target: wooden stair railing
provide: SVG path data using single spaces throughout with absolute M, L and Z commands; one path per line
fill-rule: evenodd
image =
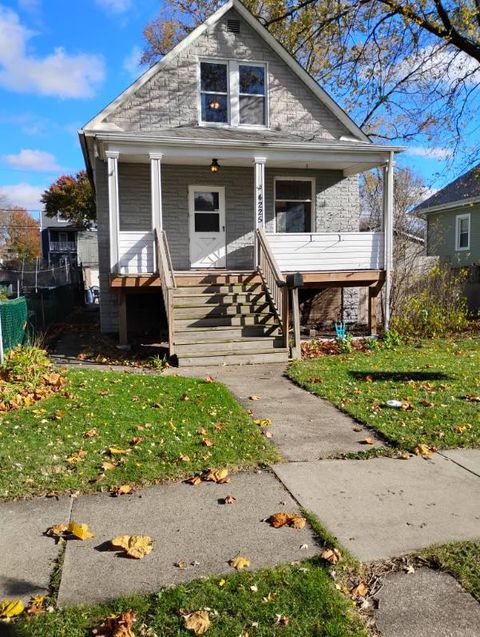
M 266 235 L 264 229 L 257 229 L 256 234 L 258 254 L 258 270 L 261 276 L 265 286 L 267 295 L 272 305 L 273 309 L 280 324 L 284 341 L 284 346 L 288 348 L 289 320 L 289 309 L 288 304 L 289 296 L 285 278 L 279 268 L 270 246 Z
M 176 287 L 175 279 L 167 237 L 164 230 L 155 229 L 155 238 L 156 250 L 157 268 L 161 283 L 161 287 L 165 308 L 168 326 L 168 338 L 169 354 L 171 357 L 174 353 L 173 307 L 173 291 Z

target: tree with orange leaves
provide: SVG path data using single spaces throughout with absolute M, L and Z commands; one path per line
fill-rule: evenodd
M 9 253 L 16 258 L 28 261 L 40 256 L 41 252 L 40 247 L 40 233 L 39 222 L 32 217 L 24 208 L 13 208 L 7 212 L 5 245 Z

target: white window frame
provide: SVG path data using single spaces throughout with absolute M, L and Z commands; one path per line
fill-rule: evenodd
M 456 251 L 466 251 L 470 250 L 471 236 L 471 217 L 470 213 L 466 214 L 456 215 L 455 243 L 455 247 Z M 467 246 L 460 246 L 460 234 L 461 224 L 462 220 L 468 220 L 468 242 Z
M 270 128 L 269 89 L 269 70 L 268 63 L 259 61 L 231 59 L 229 58 L 199 58 L 197 66 L 198 121 L 199 126 L 204 127 L 236 127 L 244 129 L 264 130 Z M 202 101 L 201 76 L 201 63 L 225 64 L 227 67 L 227 122 L 205 122 L 202 118 Z M 240 117 L 239 67 L 243 65 L 263 67 L 265 71 L 265 95 L 263 96 L 265 100 L 265 124 L 240 124 Z
M 306 234 L 315 233 L 316 205 L 316 177 L 294 176 L 276 176 L 274 179 L 273 215 L 274 221 L 274 233 L 283 234 L 304 234 L 306 233 L 289 233 L 279 232 L 277 229 L 276 202 L 279 201 L 295 201 L 304 202 L 307 200 L 297 200 L 291 199 L 285 200 L 281 199 L 277 199 L 277 181 L 311 181 L 311 232 Z

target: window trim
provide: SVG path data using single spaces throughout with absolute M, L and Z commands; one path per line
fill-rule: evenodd
M 466 251 L 470 250 L 471 236 L 471 214 L 469 213 L 464 214 L 456 215 L 455 228 L 455 251 Z M 467 246 L 460 246 L 460 235 L 461 221 L 466 219 L 468 222 L 468 242 Z
M 315 232 L 316 222 L 315 224 L 316 216 L 316 176 L 309 177 L 305 176 L 274 176 L 273 203 L 274 234 L 286 234 L 290 235 L 301 234 L 311 234 Z M 277 202 L 277 181 L 311 181 L 311 227 L 312 229 L 310 233 L 289 233 L 279 232 L 277 229 L 276 201 Z M 308 200 L 297 200 L 291 199 L 287 200 L 283 199 L 278 199 L 278 201 L 293 201 L 304 202 Z
M 270 129 L 269 86 L 269 66 L 268 62 L 226 58 L 198 57 L 197 64 L 197 93 L 198 115 L 198 125 L 202 127 L 221 127 L 219 128 L 232 127 L 245 129 L 262 130 Z M 226 123 L 222 122 L 207 122 L 202 120 L 202 102 L 201 75 L 201 63 L 225 64 L 227 67 L 227 113 L 228 120 Z M 265 68 L 265 94 L 263 97 L 265 100 L 265 124 L 240 124 L 240 109 L 239 68 L 242 65 L 256 66 Z

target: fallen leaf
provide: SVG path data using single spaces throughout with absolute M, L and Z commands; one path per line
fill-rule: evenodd
M 243 570 L 249 567 L 251 563 L 249 559 L 245 557 L 241 556 L 237 556 L 229 561 L 229 565 L 233 568 L 237 570 Z
M 368 593 L 369 590 L 367 586 L 362 582 L 361 582 L 351 590 L 351 593 L 353 597 L 365 597 Z
M 284 526 L 289 526 L 293 528 L 300 529 L 305 527 L 306 521 L 303 517 L 297 514 L 293 513 L 287 513 L 282 512 L 271 515 L 267 520 L 274 528 L 280 528 Z
M 208 611 L 197 611 L 195 612 L 184 616 L 184 620 L 185 628 L 191 631 L 196 635 L 203 635 L 210 627 L 211 623 L 209 617 Z
M 206 472 L 204 479 L 206 481 L 210 481 L 215 482 L 220 484 L 224 484 L 230 482 L 230 478 L 228 476 L 228 469 L 221 469 L 217 470 L 211 469 Z
M 419 401 L 419 404 L 425 407 L 430 407 L 435 406 L 433 405 L 435 404 L 430 401 L 424 399 Z
M 83 436 L 86 438 L 90 438 L 95 436 L 99 433 L 98 432 L 96 428 L 94 428 L 84 432 Z
M 9 619 L 16 616 L 22 614 L 25 609 L 24 603 L 20 600 L 4 600 L 0 602 L 0 618 Z
M 134 490 L 132 486 L 128 484 L 123 484 L 125 485 L 116 486 L 112 488 L 110 492 L 113 496 L 117 497 L 121 495 L 131 494 L 135 491 Z
M 221 431 L 225 428 L 225 424 L 221 423 L 217 423 L 214 428 L 219 431 Z
M 467 431 L 467 426 L 465 425 L 458 425 L 454 427 L 455 432 L 460 434 L 465 433 L 466 429 Z
M 180 560 L 174 564 L 174 566 L 182 570 L 184 570 L 187 568 L 187 564 L 184 560 Z
M 266 418 L 262 419 L 257 419 L 254 421 L 256 425 L 260 426 L 261 427 L 269 427 L 272 425 L 272 421 L 270 419 Z
M 285 625 L 285 626 L 289 624 L 289 618 L 286 616 L 279 614 L 277 614 L 276 617 L 276 623 L 281 625 Z
M 102 463 L 102 469 L 106 471 L 108 470 L 112 470 L 116 468 L 116 464 L 107 461 Z
M 83 450 L 80 450 L 73 453 L 68 457 L 66 458 L 66 462 L 72 465 L 79 464 L 79 463 L 84 461 L 85 457 L 87 454 L 87 452 Z
M 198 434 L 204 436 L 208 435 L 208 434 L 207 430 L 203 427 L 202 427 L 198 429 Z
M 136 616 L 132 610 L 128 610 L 117 616 L 110 617 L 104 620 L 101 625 L 93 630 L 92 633 L 97 637 L 136 637 L 132 629 L 133 624 L 136 620 Z
M 121 448 L 112 447 L 108 448 L 108 453 L 111 455 L 122 455 L 129 454 L 131 450 L 132 449 L 123 449 Z
M 186 483 L 191 484 L 194 486 L 196 486 L 202 483 L 202 478 L 199 476 L 194 476 L 186 480 Z
M 209 447 L 209 448 L 214 446 L 214 443 L 209 439 L 204 439 L 202 442 L 203 446 Z
M 181 461 L 187 463 L 191 462 L 191 458 L 188 455 L 180 454 L 179 459 Z
M 182 395 L 182 400 L 185 401 L 189 401 L 190 399 L 190 397 L 186 393 Z
M 136 446 L 144 442 L 145 438 L 141 436 L 136 436 L 131 439 L 129 444 L 132 446 Z
M 317 377 L 311 377 L 306 380 L 307 383 L 315 384 L 318 383 L 322 383 L 323 381 L 321 378 Z
M 421 456 L 427 458 L 431 457 L 432 453 L 432 451 L 428 445 L 424 444 L 420 443 L 422 444 L 418 444 L 415 448 L 414 451 L 417 456 Z
M 96 393 L 101 396 L 106 396 L 110 395 L 110 390 L 100 390 Z
M 215 382 L 214 378 L 213 378 L 210 376 L 206 376 L 204 380 L 205 380 L 206 383 L 213 383 Z
M 256 395 L 252 395 L 248 398 L 253 401 L 257 401 L 261 399 L 260 396 Z
M 84 524 L 79 524 L 72 520 L 67 527 L 67 532 L 72 535 L 76 538 L 83 541 L 93 538 L 96 535 L 90 531 L 88 525 L 83 523 Z
M 273 433 L 270 431 L 263 431 L 262 434 L 265 437 L 269 439 L 273 438 Z
M 480 404 L 480 396 L 476 395 L 467 395 L 463 397 L 464 399 L 470 402 L 479 402 Z
M 58 538 L 62 536 L 67 530 L 68 529 L 67 525 L 61 524 L 55 524 L 47 529 L 45 533 L 45 535 L 52 537 Z
M 323 559 L 331 564 L 335 564 L 339 561 L 340 561 L 342 557 L 341 554 L 339 550 L 335 548 L 331 549 L 326 549 L 320 554 Z
M 235 497 L 231 495 L 227 495 L 224 499 L 224 504 L 229 505 L 233 504 L 236 502 L 236 498 Z
M 371 438 L 367 438 L 365 439 L 360 441 L 360 444 L 367 445 L 374 445 L 375 443 L 375 441 Z
M 152 540 L 149 536 L 143 535 L 125 535 L 121 536 L 117 536 L 111 540 L 112 546 L 121 548 L 130 557 L 137 559 L 142 559 L 153 550 Z

